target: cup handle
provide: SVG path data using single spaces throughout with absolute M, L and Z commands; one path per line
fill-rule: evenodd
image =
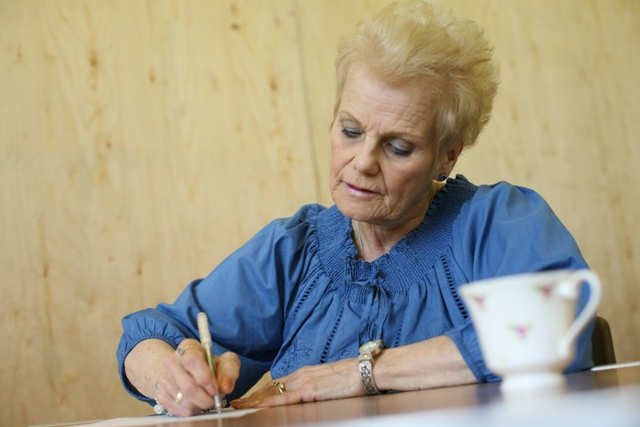
M 560 294 L 567 299 L 577 299 L 580 292 L 580 286 L 584 281 L 589 285 L 590 291 L 589 299 L 583 309 L 559 342 L 558 351 L 561 358 L 567 358 L 572 357 L 572 345 L 579 335 L 587 325 L 590 320 L 594 317 L 601 298 L 601 283 L 597 275 L 588 269 L 582 269 L 575 272 L 564 282 L 559 286 Z

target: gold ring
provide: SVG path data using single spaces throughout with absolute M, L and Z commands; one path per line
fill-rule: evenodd
M 179 355 L 181 356 L 188 350 L 192 349 L 196 349 L 199 347 L 196 345 L 187 345 L 186 347 L 177 349 Z
M 285 390 L 286 392 L 285 385 L 283 382 L 276 381 L 275 383 L 274 381 L 273 387 L 277 388 L 277 392 L 278 394 L 282 394 Z
M 183 393 L 180 391 L 179 391 L 175 399 L 175 403 L 178 404 L 180 404 L 183 398 Z

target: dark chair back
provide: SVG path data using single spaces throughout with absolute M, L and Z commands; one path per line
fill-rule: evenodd
M 608 323 L 604 318 L 597 316 L 596 318 L 595 325 L 591 339 L 592 349 L 592 355 L 594 366 L 599 366 L 612 364 L 616 364 L 616 359 L 613 344 L 612 336 L 610 327 Z

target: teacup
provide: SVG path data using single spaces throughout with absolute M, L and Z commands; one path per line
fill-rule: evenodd
M 576 340 L 594 316 L 601 296 L 601 284 L 599 279 L 591 270 L 558 270 L 507 276 L 470 283 L 460 287 L 459 291 L 470 313 L 487 367 L 503 379 L 500 388 L 503 393 L 512 393 L 564 387 L 566 381 L 562 372 L 571 362 L 574 357 Z M 577 301 L 583 283 L 588 284 L 590 289 L 588 302 L 580 313 L 575 318 Z

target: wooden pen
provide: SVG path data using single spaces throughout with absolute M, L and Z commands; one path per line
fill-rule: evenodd
M 198 328 L 200 336 L 201 343 L 205 350 L 207 362 L 215 377 L 216 375 L 215 367 L 211 351 L 212 340 L 208 324 L 208 320 L 207 316 L 204 312 L 200 312 L 197 317 Z M 220 414 L 222 407 L 222 400 L 219 388 L 214 397 L 216 413 Z

